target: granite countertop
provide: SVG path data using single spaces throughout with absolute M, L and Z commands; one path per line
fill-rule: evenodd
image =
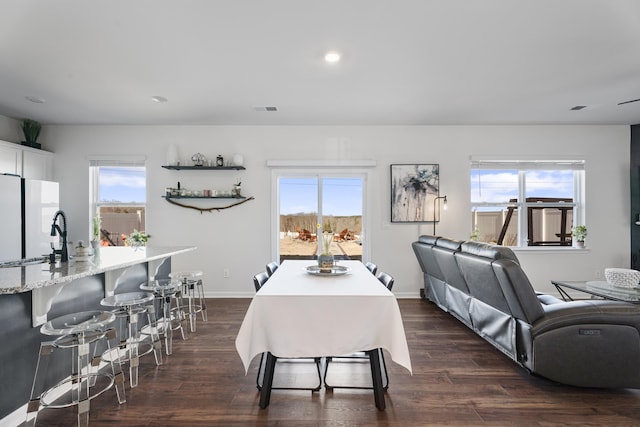
M 54 264 L 44 263 L 15 267 L 0 268 L 0 294 L 11 294 L 25 292 L 44 287 L 66 282 L 116 269 L 192 251 L 197 248 L 193 246 L 169 246 L 165 247 L 101 247 L 98 255 L 90 257 L 86 260 L 75 259 L 62 263 L 58 261 Z

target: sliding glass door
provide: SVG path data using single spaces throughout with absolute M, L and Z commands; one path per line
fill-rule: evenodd
M 281 261 L 288 259 L 314 259 L 318 252 L 318 233 L 329 232 L 334 233 L 334 240 L 331 246 L 331 252 L 338 259 L 348 259 L 361 260 L 363 255 L 364 235 L 364 198 L 365 176 L 330 173 L 281 174 L 277 178 L 277 216 L 278 256 Z

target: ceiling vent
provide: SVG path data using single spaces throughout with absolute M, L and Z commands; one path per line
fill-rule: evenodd
M 579 111 L 587 107 L 588 106 L 584 106 L 578 105 L 579 106 L 575 106 L 570 109 L 572 111 Z
M 276 112 L 278 111 L 278 108 L 274 106 L 257 106 L 253 108 L 255 109 L 253 110 L 257 111 Z

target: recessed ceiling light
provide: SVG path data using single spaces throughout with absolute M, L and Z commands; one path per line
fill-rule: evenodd
M 25 98 L 29 101 L 35 103 L 42 104 L 46 102 L 46 100 L 42 98 L 31 96 L 26 96 Z
M 162 96 L 152 96 L 151 100 L 152 99 L 155 102 L 160 103 L 164 103 L 168 102 L 168 99 Z
M 331 63 L 336 63 L 340 61 L 341 57 L 340 53 L 335 51 L 330 51 L 325 54 L 324 58 L 326 62 Z

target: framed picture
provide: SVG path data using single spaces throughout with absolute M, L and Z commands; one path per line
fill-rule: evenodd
M 391 222 L 430 222 L 440 220 L 434 216 L 438 210 L 434 211 L 434 199 L 439 196 L 439 164 L 391 164 Z

